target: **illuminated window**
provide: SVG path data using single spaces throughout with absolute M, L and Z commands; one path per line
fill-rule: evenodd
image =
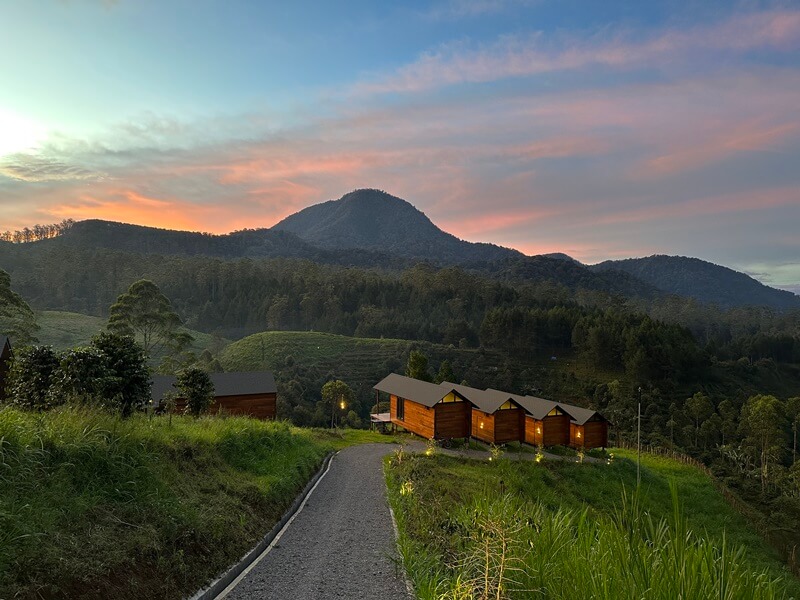
M 445 403 L 458 402 L 462 402 L 463 400 L 459 397 L 452 393 L 450 393 L 441 400 L 441 402 Z
M 558 416 L 563 414 L 557 407 L 555 408 L 554 408 L 549 412 L 547 416 Z
M 509 400 L 504 403 L 504 404 L 500 406 L 498 410 L 503 410 L 514 409 L 515 405 Z

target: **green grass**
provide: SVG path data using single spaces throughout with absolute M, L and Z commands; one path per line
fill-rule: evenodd
M 644 456 L 641 489 L 636 495 L 636 468 L 626 452 L 616 451 L 611 465 L 549 461 L 539 463 L 503 460 L 491 462 L 458 459 L 438 454 L 431 457 L 402 455 L 387 460 L 387 481 L 401 533 L 401 552 L 420 598 L 669 598 L 673 597 L 700 598 L 715 596 L 721 598 L 800 597 L 800 582 L 788 573 L 771 547 L 725 501 L 705 474 L 693 467 L 665 458 Z M 500 581 L 498 556 L 506 556 L 507 580 Z
M 281 422 L 264 422 L 243 418 L 204 418 L 174 417 L 171 426 L 166 416 L 150 420 L 141 414 L 124 421 L 104 413 L 79 411 L 67 408 L 46 413 L 26 413 L 6 407 L 0 410 L 0 598 L 174 598 L 190 594 L 234 562 L 272 527 L 318 467 L 326 452 L 356 443 L 391 441 L 391 437 L 364 431 L 327 432 L 295 428 Z
M 35 334 L 42 345 L 50 345 L 59 350 L 88 345 L 92 337 L 105 328 L 107 319 L 101 317 L 61 311 L 41 311 L 36 314 L 36 320 L 41 329 Z M 210 334 L 188 329 L 186 331 L 193 336 L 194 342 L 190 345 L 190 349 L 198 354 L 211 345 L 214 337 Z

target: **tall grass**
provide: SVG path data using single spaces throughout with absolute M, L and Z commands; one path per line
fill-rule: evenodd
M 125 421 L 105 413 L 67 409 L 38 414 L 0 408 L 0 597 L 174 598 L 191 592 L 235 560 L 273 525 L 316 468 L 329 446 L 311 435 L 283 424 L 240 418 L 174 418 L 171 427 L 166 419 L 149 420 L 141 414 Z
M 649 512 L 639 495 L 623 490 L 612 510 L 600 513 L 585 509 L 556 507 L 517 493 L 501 494 L 489 477 L 484 480 L 487 485 L 471 494 L 441 495 L 428 486 L 448 467 L 446 458 L 407 457 L 390 461 L 387 472 L 392 501 L 401 531 L 401 553 L 420 598 L 450 600 L 539 598 L 564 600 L 582 597 L 602 599 L 638 598 L 671 600 L 716 598 L 720 600 L 788 598 L 785 580 L 765 568 L 752 567 L 742 547 L 732 547 L 723 533 L 721 541 L 692 530 L 682 510 L 677 486 L 672 486 L 672 515 L 658 517 Z M 475 467 L 490 475 L 494 472 L 475 463 Z

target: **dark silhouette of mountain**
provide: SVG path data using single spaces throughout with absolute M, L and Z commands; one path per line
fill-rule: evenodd
M 582 265 L 583 263 L 564 253 L 558 252 L 550 253 L 539 255 L 545 257 L 550 258 L 567 261 Z
M 588 267 L 595 272 L 607 272 L 620 271 L 625 272 L 668 293 L 694 298 L 705 303 L 716 304 L 725 308 L 750 305 L 757 306 L 765 306 L 780 310 L 800 307 L 800 297 L 790 292 L 769 287 L 743 273 L 699 259 L 679 256 L 654 255 L 647 257 L 604 262 Z
M 322 263 L 358 266 L 371 266 L 378 263 L 390 266 L 405 266 L 404 261 L 388 256 L 364 250 L 348 251 L 322 249 L 309 244 L 291 232 L 266 229 L 244 230 L 222 235 L 164 229 L 99 220 L 86 220 L 74 224 L 63 234 L 55 238 L 22 244 L 7 244 L 8 249 L 35 252 L 60 247 L 83 249 L 103 249 L 136 254 L 149 254 L 173 256 L 208 256 L 222 258 L 300 258 Z
M 427 216 L 408 202 L 380 190 L 360 189 L 347 194 L 338 200 L 332 200 L 306 208 L 286 218 L 274 226 L 273 230 L 292 232 L 313 245 L 328 249 L 364 249 L 435 262 L 441 264 L 460 264 L 476 262 L 490 262 L 513 257 L 522 257 L 521 252 L 491 244 L 467 242 L 439 229 Z

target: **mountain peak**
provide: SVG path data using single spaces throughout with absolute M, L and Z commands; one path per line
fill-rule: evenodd
M 310 243 L 328 249 L 348 249 L 353 248 L 393 253 L 403 256 L 441 262 L 475 262 L 492 261 L 511 256 L 521 256 L 516 251 L 488 244 L 477 244 L 464 241 L 440 229 L 422 212 L 407 201 L 378 189 L 357 189 L 337 199 L 311 206 L 288 217 L 272 228 L 276 230 L 290 231 Z

